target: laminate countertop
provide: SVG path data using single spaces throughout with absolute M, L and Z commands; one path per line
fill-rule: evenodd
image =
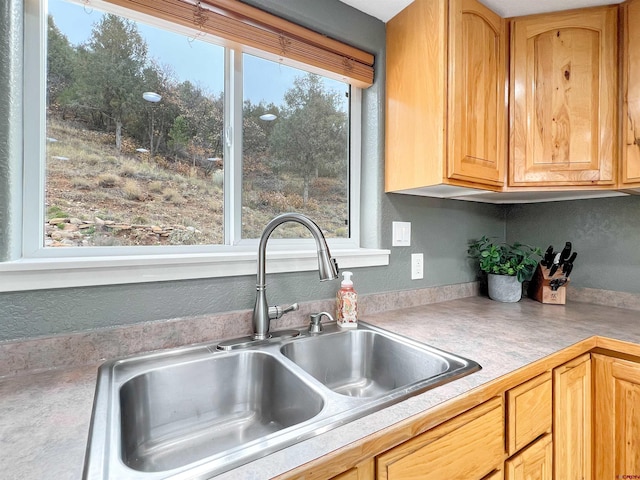
M 528 299 L 512 304 L 499 303 L 483 297 L 471 297 L 462 299 L 374 314 L 362 319 L 366 322 L 474 360 L 482 365 L 482 370 L 448 384 L 426 392 L 220 475 L 218 479 L 263 479 L 282 475 L 295 468 L 342 448 L 414 415 L 423 413 L 434 407 L 569 346 L 595 335 L 640 344 L 640 312 L 636 311 L 575 302 L 565 305 L 544 305 Z M 81 477 L 94 393 L 97 365 L 10 376 L 0 379 L 0 478 L 75 480 Z

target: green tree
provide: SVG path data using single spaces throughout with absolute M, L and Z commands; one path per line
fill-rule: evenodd
M 174 156 L 174 160 L 177 161 L 178 156 L 184 152 L 191 138 L 188 123 L 184 116 L 180 115 L 175 118 L 175 119 L 168 134 L 168 146 L 171 152 Z
M 218 96 L 207 93 L 189 81 L 185 81 L 178 85 L 175 93 L 177 97 L 176 101 L 182 115 L 186 120 L 191 137 L 187 149 L 192 158 L 192 163 L 206 165 L 206 158 L 223 157 L 222 137 L 224 108 L 224 100 L 222 91 Z
M 140 103 L 140 98 L 143 92 L 143 71 L 147 62 L 147 45 L 139 33 L 135 22 L 108 13 L 94 26 L 91 36 L 87 43 L 80 48 L 76 70 L 76 80 L 69 102 L 75 106 L 92 110 L 94 123 L 112 122 L 115 128 L 116 146 L 120 151 L 122 140 L 122 129 L 126 118 Z
M 50 14 L 48 17 L 47 38 L 47 105 L 55 104 L 59 95 L 73 84 L 74 67 L 75 57 L 75 51 L 68 39 L 58 28 L 55 24 L 53 18 Z
M 143 99 L 142 94 L 135 98 L 135 108 L 129 109 L 130 115 L 127 119 L 127 125 L 132 135 L 144 144 L 148 141 L 152 158 L 158 152 L 165 151 L 169 140 L 168 136 L 176 118 L 181 114 L 176 93 L 176 83 L 174 79 L 174 74 L 170 66 L 165 65 L 161 66 L 155 60 L 151 60 L 148 65 L 143 71 L 142 78 L 142 91 L 152 91 L 162 96 L 159 103 L 153 104 Z
M 347 114 L 340 109 L 341 99 L 338 92 L 326 89 L 320 76 L 310 73 L 304 76 L 295 78 L 293 87 L 286 92 L 284 98 L 285 104 L 281 112 L 281 116 L 275 124 L 270 139 L 271 152 L 275 160 L 288 171 L 301 177 L 303 181 L 303 202 L 308 202 L 310 181 L 321 172 L 326 175 L 334 175 L 341 166 L 345 166 L 348 146 L 348 129 Z
M 270 114 L 275 115 L 277 119 L 280 115 L 280 109 L 272 103 L 261 102 L 257 104 L 253 104 L 250 100 L 245 100 L 243 106 L 243 176 L 251 177 L 254 173 L 269 174 L 267 162 L 269 150 L 269 139 L 274 127 L 274 121 L 263 120 L 260 117 L 266 114 Z

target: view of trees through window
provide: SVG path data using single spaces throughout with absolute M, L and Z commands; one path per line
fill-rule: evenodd
M 153 27 L 129 19 L 60 0 L 49 0 L 47 39 L 47 144 L 45 202 L 45 246 L 205 245 L 224 244 L 224 168 L 230 168 L 233 160 L 225 158 L 224 81 L 224 48 L 198 39 Z M 287 210 L 308 213 L 323 229 L 328 237 L 348 237 L 348 127 L 349 85 L 247 54 L 243 55 L 242 209 L 242 238 L 257 238 L 270 218 Z M 299 231 L 283 229 L 279 236 L 297 236 Z

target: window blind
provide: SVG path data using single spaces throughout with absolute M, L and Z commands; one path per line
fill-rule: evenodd
M 366 88 L 372 85 L 374 56 L 367 52 L 333 39 L 304 27 L 236 0 L 105 0 L 106 2 L 198 30 L 235 43 L 271 53 L 281 58 L 285 58 L 331 72 L 339 76 L 343 80 L 362 88 Z

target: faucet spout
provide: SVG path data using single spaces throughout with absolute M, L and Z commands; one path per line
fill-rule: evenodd
M 325 238 L 317 224 L 305 215 L 297 213 L 284 213 L 273 218 L 266 226 L 261 236 L 258 249 L 257 283 L 256 287 L 257 293 L 253 316 L 254 339 L 261 340 L 269 337 L 270 320 L 280 318 L 282 310 L 274 307 L 268 307 L 266 296 L 266 246 L 271 233 L 280 225 L 287 222 L 296 222 L 306 227 L 311 233 L 315 241 L 317 249 L 319 274 L 321 281 L 336 279 L 338 275 L 337 262 L 332 258 Z

